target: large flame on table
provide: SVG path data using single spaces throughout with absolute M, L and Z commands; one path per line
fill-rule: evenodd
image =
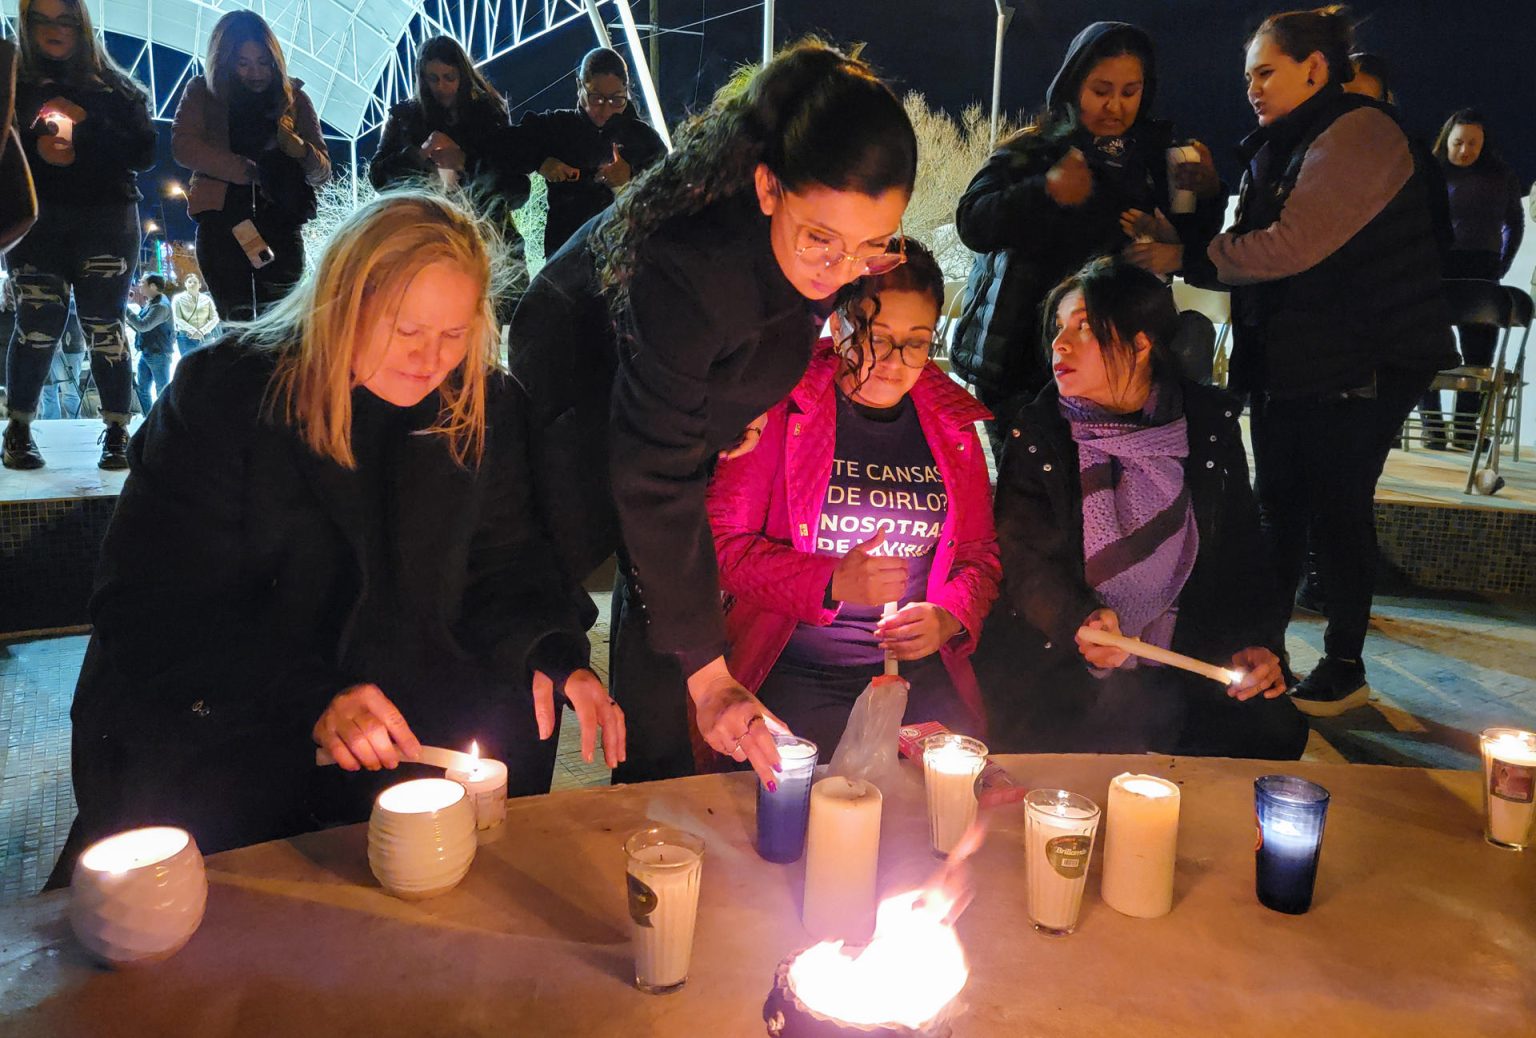
M 968 968 L 950 916 L 956 905 L 955 899 L 932 886 L 887 898 L 878 907 L 874 937 L 864 949 L 845 949 L 842 942 L 823 942 L 802 952 L 790 966 L 789 981 L 797 999 L 809 1009 L 843 1023 L 866 1026 L 896 1024 L 919 1030 L 941 1014 L 962 990 L 968 978 Z

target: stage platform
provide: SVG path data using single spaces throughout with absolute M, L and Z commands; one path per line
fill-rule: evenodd
M 1393 451 L 1377 493 L 1377 512 L 1384 579 L 1400 592 L 1417 589 L 1536 598 L 1536 449 L 1527 448 L 1526 461 L 1502 464 L 1507 486 L 1494 497 L 1462 495 L 1469 458 L 1463 452 Z M 101 542 L 127 473 L 98 470 L 100 422 L 95 420 L 36 422 L 33 433 L 49 464 L 35 473 L 0 469 L 0 589 L 0 635 L 79 628 L 88 623 L 87 604 Z

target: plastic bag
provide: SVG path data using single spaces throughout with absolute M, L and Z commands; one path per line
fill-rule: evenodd
M 855 702 L 843 735 L 832 757 L 828 770 L 829 775 L 846 777 L 851 780 L 866 780 L 885 791 L 893 788 L 893 779 L 897 776 L 899 730 L 907 705 L 909 684 L 898 676 L 883 675 L 874 678 Z

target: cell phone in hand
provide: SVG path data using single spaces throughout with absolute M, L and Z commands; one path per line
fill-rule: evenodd
M 235 225 L 232 231 L 254 269 L 259 269 L 273 262 L 275 255 L 251 220 L 247 219 Z

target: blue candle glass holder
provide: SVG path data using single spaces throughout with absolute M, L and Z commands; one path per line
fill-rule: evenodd
M 1326 788 L 1294 776 L 1270 775 L 1255 779 L 1255 802 L 1258 830 L 1256 853 L 1256 893 L 1260 903 L 1273 910 L 1290 914 L 1304 914 L 1311 906 L 1330 795 Z
M 759 779 L 757 791 L 757 850 L 763 859 L 777 863 L 791 863 L 801 858 L 805 845 L 811 792 L 818 755 L 817 744 L 794 736 L 779 735 L 774 738 L 780 756 L 782 769 L 777 778 L 777 789 L 770 792 Z

